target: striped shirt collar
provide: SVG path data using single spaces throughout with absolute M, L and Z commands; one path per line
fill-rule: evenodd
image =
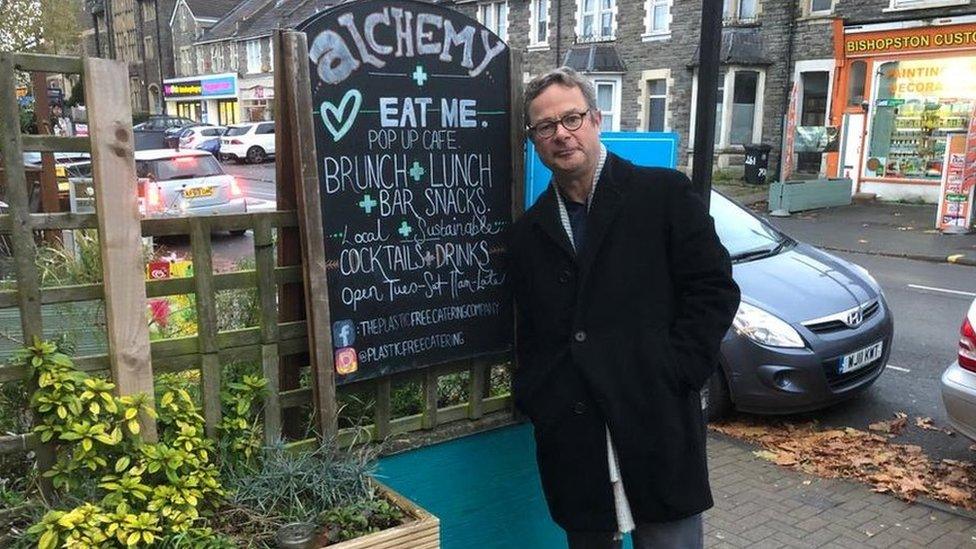
M 561 223 L 574 250 L 576 247 L 572 229 L 564 200 L 558 188 L 554 178 L 551 182 L 551 186 L 556 196 Z M 598 181 L 607 157 L 607 150 L 601 142 L 599 156 L 588 197 L 586 203 L 588 213 L 590 210 Z

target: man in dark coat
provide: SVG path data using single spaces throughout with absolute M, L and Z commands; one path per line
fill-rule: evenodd
M 552 518 L 567 531 L 570 548 L 618 548 L 622 533 L 632 531 L 636 548 L 702 547 L 701 513 L 712 505 L 706 465 L 705 430 L 699 392 L 716 368 L 721 341 L 739 304 L 739 291 L 731 275 L 731 263 L 704 205 L 682 173 L 668 169 L 639 167 L 605 150 L 599 138 L 602 119 L 591 84 L 570 69 L 562 67 L 528 83 L 525 96 L 526 128 L 543 162 L 553 171 L 553 184 L 513 226 L 509 236 L 510 275 L 517 306 L 517 364 L 513 381 L 516 404 L 534 423 L 540 474 Z

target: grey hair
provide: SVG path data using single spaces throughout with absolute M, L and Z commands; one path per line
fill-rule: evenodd
M 528 126 L 530 122 L 528 112 L 530 103 L 548 87 L 555 84 L 567 87 L 580 89 L 588 108 L 594 112 L 598 111 L 595 90 L 591 82 L 569 66 L 563 66 L 534 78 L 526 85 L 523 98 L 524 123 Z

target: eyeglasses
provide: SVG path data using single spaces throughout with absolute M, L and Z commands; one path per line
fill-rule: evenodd
M 555 121 L 551 120 L 544 121 L 532 126 L 526 126 L 526 131 L 538 138 L 547 139 L 555 135 L 557 128 L 560 124 L 570 132 L 578 130 L 582 126 L 584 118 L 591 109 L 588 109 L 582 112 L 572 112 L 563 116 Z

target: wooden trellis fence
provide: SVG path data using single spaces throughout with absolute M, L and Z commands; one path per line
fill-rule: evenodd
M 78 369 L 90 372 L 110 371 L 121 394 L 153 393 L 153 373 L 199 370 L 207 434 L 213 436 L 220 418 L 220 365 L 245 360 L 259 362 L 269 383 L 264 405 L 265 439 L 270 445 L 283 439 L 284 411 L 311 404 L 317 412 L 316 432 L 334 434 L 336 402 L 332 376 L 313 370 L 311 387 L 295 387 L 295 371 L 315 361 L 316 350 L 310 347 L 302 289 L 303 269 L 298 252 L 299 225 L 295 179 L 301 176 L 300 163 L 308 160 L 307 151 L 297 145 L 298 115 L 293 105 L 277 104 L 278 208 L 284 211 L 183 218 L 139 219 L 127 70 L 123 62 L 99 59 L 0 53 L 0 149 L 9 213 L 0 216 L 0 233 L 11 236 L 17 290 L 0 291 L 0 308 L 19 308 L 24 339 L 56 335 L 44 331 L 41 305 L 105 300 L 108 353 L 74 358 Z M 367 427 L 373 441 L 402 432 L 429 430 L 446 423 L 480 419 L 488 413 L 512 409 L 509 394 L 489 398 L 487 388 L 491 367 L 509 362 L 507 355 L 473 360 L 342 386 L 339 392 L 371 393 L 376 399 L 374 423 Z M 80 74 L 84 77 L 91 138 L 21 135 L 15 89 L 15 71 Z M 30 213 L 22 159 L 24 152 L 88 151 L 92 155 L 97 213 Z M 103 283 L 42 288 L 36 260 L 36 236 L 40 231 L 92 229 L 98 230 L 104 276 Z M 146 298 L 192 294 L 196 295 L 197 335 L 149 342 L 146 313 Z M 194 267 L 192 277 L 145 281 L 141 236 L 168 236 L 189 235 Z M 222 274 L 213 273 L 211 232 L 251 229 L 254 237 L 255 269 Z M 259 326 L 218 332 L 214 292 L 239 288 L 256 288 L 259 296 Z M 420 380 L 424 399 L 421 414 L 392 418 L 391 393 L 397 383 Z M 469 371 L 468 402 L 439 409 L 438 378 L 461 371 Z M 53 461 L 30 434 L 0 434 L 0 454 L 36 450 L 42 468 Z M 283 63 L 275 82 L 294 77 L 285 67 L 300 68 L 301 61 L 288 55 L 286 39 L 278 33 L 275 43 Z M 0 383 L 26 379 L 28 373 L 19 366 L 0 365 Z M 155 437 L 155 424 L 144 417 L 144 436 Z M 289 442 L 296 447 L 315 443 L 314 438 Z M 352 430 L 339 433 L 341 441 L 356 435 Z

